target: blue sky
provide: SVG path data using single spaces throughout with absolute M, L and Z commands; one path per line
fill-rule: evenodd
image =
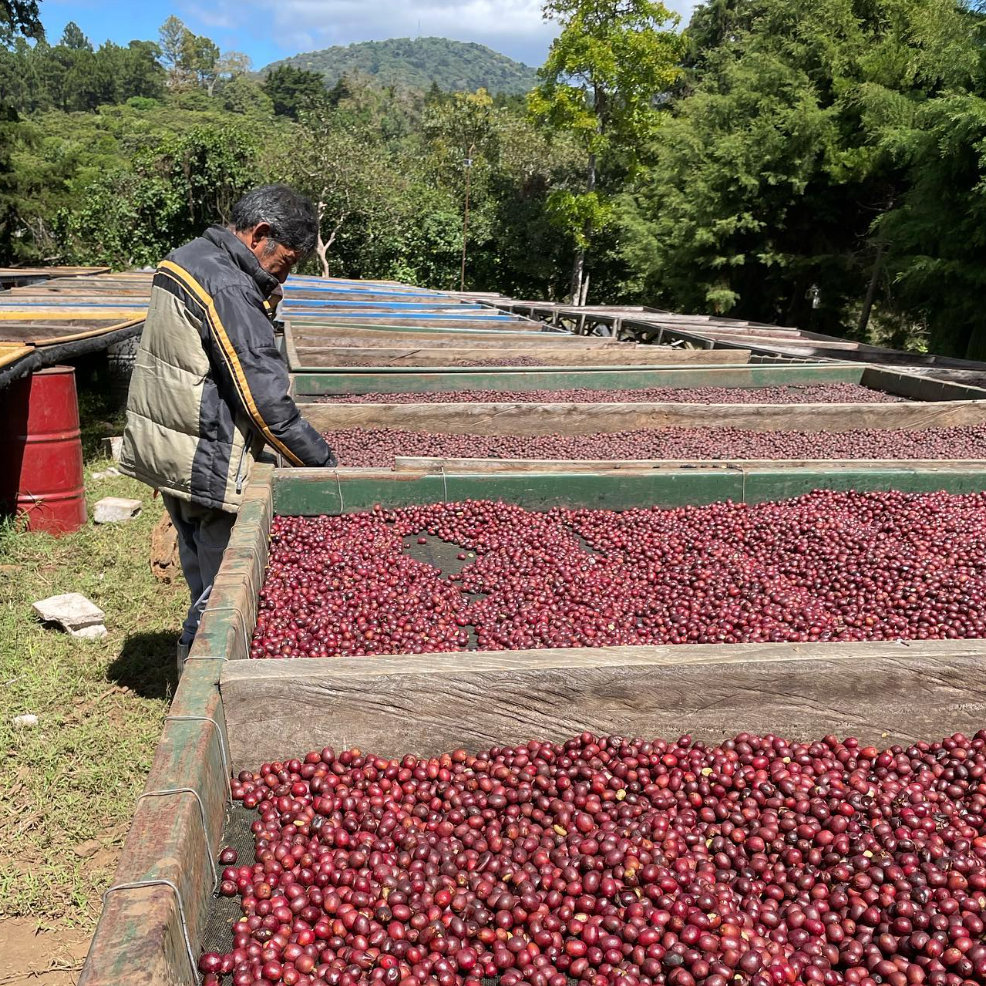
M 170 0 L 41 0 L 41 17 L 51 41 L 57 41 L 66 23 L 73 19 L 97 46 L 107 39 L 123 45 L 133 39 L 156 39 L 159 26 L 171 13 L 179 17 L 196 33 L 209 35 L 221 48 L 246 52 L 258 69 L 274 59 L 338 44 L 395 37 L 438 36 L 481 43 L 534 66 L 542 62 L 555 29 L 542 21 L 540 0 Z M 687 15 L 692 0 L 674 0 L 668 5 Z

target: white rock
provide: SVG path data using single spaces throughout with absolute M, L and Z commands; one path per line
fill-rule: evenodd
M 126 522 L 138 516 L 141 511 L 142 504 L 140 500 L 120 497 L 106 497 L 95 503 L 93 519 L 96 524 Z
M 102 439 L 102 450 L 104 455 L 112 458 L 116 461 L 120 461 L 123 440 L 122 436 L 116 436 Z
M 14 726 L 19 728 L 28 727 L 36 727 L 39 722 L 38 716 L 31 714 L 26 714 L 15 716 L 12 721 Z
M 102 627 L 105 619 L 105 613 L 80 593 L 68 593 L 47 598 L 34 603 L 32 609 L 42 621 L 56 623 L 70 632 L 96 626 Z
M 68 632 L 72 637 L 84 639 L 100 639 L 106 636 L 107 632 L 106 628 L 103 624 L 99 624 L 77 629 L 68 629 Z
M 119 470 L 114 467 L 111 467 L 106 470 L 102 471 L 93 472 L 91 477 L 95 480 L 100 480 L 119 476 L 120 474 Z

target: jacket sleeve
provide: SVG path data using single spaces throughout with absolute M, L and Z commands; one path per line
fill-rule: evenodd
M 302 417 L 296 404 L 289 394 L 289 372 L 275 344 L 272 327 L 264 313 L 238 288 L 232 287 L 220 291 L 214 296 L 210 318 L 210 335 L 215 363 L 228 372 L 223 374 L 238 401 L 268 445 L 294 466 L 334 466 L 336 461 L 331 448 L 313 427 Z

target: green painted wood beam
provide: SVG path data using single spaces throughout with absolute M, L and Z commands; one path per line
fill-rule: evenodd
M 562 506 L 626 509 L 631 507 L 700 505 L 727 499 L 749 503 L 784 499 L 820 489 L 871 491 L 895 489 L 906 492 L 977 492 L 986 490 L 986 473 L 976 465 L 919 470 L 905 466 L 875 469 L 862 462 L 858 466 L 832 467 L 811 466 L 743 469 L 738 467 L 685 467 L 614 474 L 585 472 L 506 474 L 390 473 L 372 470 L 280 470 L 274 473 L 274 512 L 284 515 L 336 514 L 369 509 L 376 504 L 392 507 L 467 499 L 500 499 L 534 509 Z

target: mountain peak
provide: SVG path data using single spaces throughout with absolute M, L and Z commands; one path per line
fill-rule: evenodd
M 419 38 L 396 38 L 379 41 L 367 41 L 300 54 L 272 63 L 263 69 L 264 73 L 285 64 L 298 68 L 323 73 L 329 87 L 347 73 L 358 72 L 375 77 L 382 84 L 400 83 L 417 88 L 429 88 L 434 82 L 445 91 L 472 91 L 481 87 L 493 93 L 515 94 L 527 92 L 536 83 L 536 70 L 476 42 L 462 42 L 444 38 L 423 37 Z

